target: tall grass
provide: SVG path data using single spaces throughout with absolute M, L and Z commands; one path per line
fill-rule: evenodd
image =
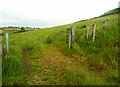
M 23 54 L 22 56 L 23 49 L 27 48 L 31 48 L 32 49 L 29 55 L 29 56 L 34 55 L 43 48 L 47 48 L 49 44 L 52 44 L 62 49 L 60 50 L 63 51 L 65 55 L 77 58 L 81 58 L 84 57 L 86 58 L 85 62 L 88 66 L 92 66 L 93 67 L 89 69 L 95 71 L 99 72 L 104 73 L 106 74 L 108 69 L 109 76 L 108 74 L 107 77 L 106 82 L 100 81 L 89 74 L 89 71 L 85 72 L 82 68 L 79 72 L 77 68 L 73 66 L 74 68 L 73 72 L 77 72 L 73 74 L 65 75 L 64 77 L 66 80 L 65 84 L 79 84 L 83 85 L 90 84 L 95 84 L 98 82 L 102 82 L 99 84 L 106 84 L 110 81 L 112 82 L 108 84 L 114 84 L 117 82 L 118 78 L 118 71 L 117 73 L 118 67 L 118 55 L 117 57 L 118 51 L 118 44 L 119 46 L 118 37 L 118 15 L 112 15 L 110 16 L 97 18 L 84 21 L 76 22 L 71 24 L 55 27 L 39 30 L 35 30 L 26 32 L 18 33 L 9 35 L 9 54 L 4 57 L 3 58 L 3 84 L 25 84 L 28 80 L 26 74 L 25 76 L 24 67 Z M 66 29 L 67 25 L 69 27 L 73 26 L 74 24 L 76 28 L 75 35 L 75 43 L 72 49 L 69 49 L 68 44 L 66 44 Z M 93 23 L 97 25 L 96 30 L 96 36 L 95 41 L 93 44 L 92 39 L 92 27 Z M 79 74 L 78 72 L 84 73 L 83 79 L 83 83 L 77 83 L 78 78 L 77 78 L 77 74 L 79 78 Z M 89 24 L 90 26 L 90 35 L 89 39 L 86 39 L 86 28 Z M 5 36 L 3 36 L 2 41 L 3 39 L 3 45 L 5 49 Z M 107 20 L 107 24 L 105 28 L 102 26 L 105 20 L 106 22 Z M 88 81 L 85 80 L 87 79 Z

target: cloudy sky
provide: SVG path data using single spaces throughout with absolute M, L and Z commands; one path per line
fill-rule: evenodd
M 38 27 L 49 27 L 61 25 L 71 23 L 82 20 L 87 19 L 88 19 L 99 16 L 108 11 L 118 7 L 118 4 L 119 0 L 0 0 L 0 26 L 21 26 Z

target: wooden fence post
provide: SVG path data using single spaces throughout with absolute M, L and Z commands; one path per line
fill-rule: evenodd
M 66 36 L 66 43 L 69 43 L 69 38 L 70 28 L 67 27 Z
M 75 39 L 75 24 L 72 28 L 72 42 L 74 45 Z
M 72 48 L 75 41 L 75 25 L 71 27 L 71 48 Z
M 72 35 L 73 31 L 73 27 L 71 25 L 71 33 L 70 31 L 71 35 L 71 49 L 73 46 L 73 33 Z
M 69 43 L 69 49 L 72 48 L 75 41 L 75 26 L 74 26 L 70 28 L 67 27 L 67 32 L 66 39 L 66 43 L 70 42 Z
M 72 44 L 71 43 L 71 32 L 69 32 L 69 49 L 70 49 Z
M 9 51 L 9 41 L 8 43 L 9 39 L 8 36 L 9 38 L 8 33 L 6 33 L 6 51 L 8 55 Z
M 92 35 L 92 40 L 94 43 L 95 39 L 95 32 L 96 24 L 93 24 L 93 28 Z
M 87 31 L 86 34 L 87 32 L 86 37 L 88 40 L 89 34 L 89 27 L 91 26 L 87 26 Z

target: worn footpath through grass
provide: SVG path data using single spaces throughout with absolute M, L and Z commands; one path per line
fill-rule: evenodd
M 119 44 L 118 37 L 115 35 L 118 34 L 117 19 L 117 14 L 112 16 L 99 18 L 83 21 L 70 24 L 66 25 L 48 28 L 44 29 L 18 33 L 13 34 L 9 34 L 9 55 L 6 55 L 3 59 L 3 66 L 2 64 L 3 69 L 2 73 L 3 77 L 3 84 L 12 85 L 22 85 L 26 84 L 33 85 L 37 84 L 37 85 L 41 84 L 44 85 L 49 84 L 74 85 L 72 84 L 81 85 L 98 85 L 98 84 L 102 85 L 111 84 L 109 85 L 117 84 L 119 78 L 118 77 L 118 66 L 117 68 L 118 62 L 117 63 L 118 57 L 117 58 Z M 74 24 L 76 28 L 75 35 L 75 43 L 72 49 L 69 49 L 68 44 L 66 44 L 66 27 L 70 27 L 73 26 Z M 92 27 L 93 23 L 97 25 L 96 30 L 96 36 L 95 43 L 92 43 Z M 86 36 L 86 28 L 89 24 L 90 26 L 90 37 L 87 41 Z M 100 27 L 98 26 L 101 26 L 106 19 L 107 23 L 107 24 L 106 28 Z M 3 35 L 3 47 L 6 48 L 5 41 L 5 35 Z
M 60 48 L 58 48 L 53 45 L 48 45 L 50 46 L 48 48 L 40 49 L 36 56 L 35 54 L 31 55 L 30 52 L 28 55 L 29 59 L 26 59 L 28 60 L 24 62 L 29 62 L 29 63 L 32 67 L 32 68 L 27 67 L 30 65 L 27 65 L 24 67 L 31 69 L 26 71 L 30 74 L 28 76 L 27 84 L 32 85 L 57 85 L 71 85 L 75 84 L 80 85 L 90 85 L 88 84 L 95 85 L 100 85 L 111 84 L 105 80 L 104 76 L 101 76 L 100 73 L 94 72 L 89 70 L 86 64 L 85 66 L 84 60 L 87 58 L 74 58 L 67 56 L 65 56 L 63 52 L 62 52 Z M 31 64 L 30 64 L 30 60 L 31 60 Z M 29 73 L 29 72 L 29 71 L 33 71 L 31 72 Z

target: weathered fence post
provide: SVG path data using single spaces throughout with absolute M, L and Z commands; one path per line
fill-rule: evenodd
M 71 32 L 70 30 L 71 38 L 71 47 L 70 48 L 74 47 L 73 46 L 73 39 L 72 30 L 72 26 L 71 28 Z
M 74 45 L 75 39 L 75 24 L 72 28 L 72 36 L 73 38 L 72 41 Z
M 66 35 L 67 33 L 66 38 L 66 43 L 69 43 L 69 50 L 71 47 L 71 28 L 68 28 L 67 26 L 67 31 Z
M 71 47 L 71 32 L 69 32 L 69 50 Z
M 71 27 L 71 48 L 72 48 L 75 41 L 75 25 Z
M 66 43 L 69 43 L 69 28 L 67 26 L 66 38 Z
M 92 40 L 94 43 L 95 37 L 95 32 L 96 24 L 93 24 L 93 28 L 92 35 Z
M 9 51 L 9 43 L 8 40 L 9 42 L 8 34 L 7 32 L 6 35 L 6 51 L 8 55 Z
M 74 26 L 70 28 L 67 27 L 67 30 L 66 43 L 70 42 L 69 43 L 69 49 L 72 48 L 75 41 L 75 26 Z
M 87 32 L 86 37 L 88 40 L 89 34 L 89 27 L 91 26 L 87 26 L 87 31 L 86 34 Z

